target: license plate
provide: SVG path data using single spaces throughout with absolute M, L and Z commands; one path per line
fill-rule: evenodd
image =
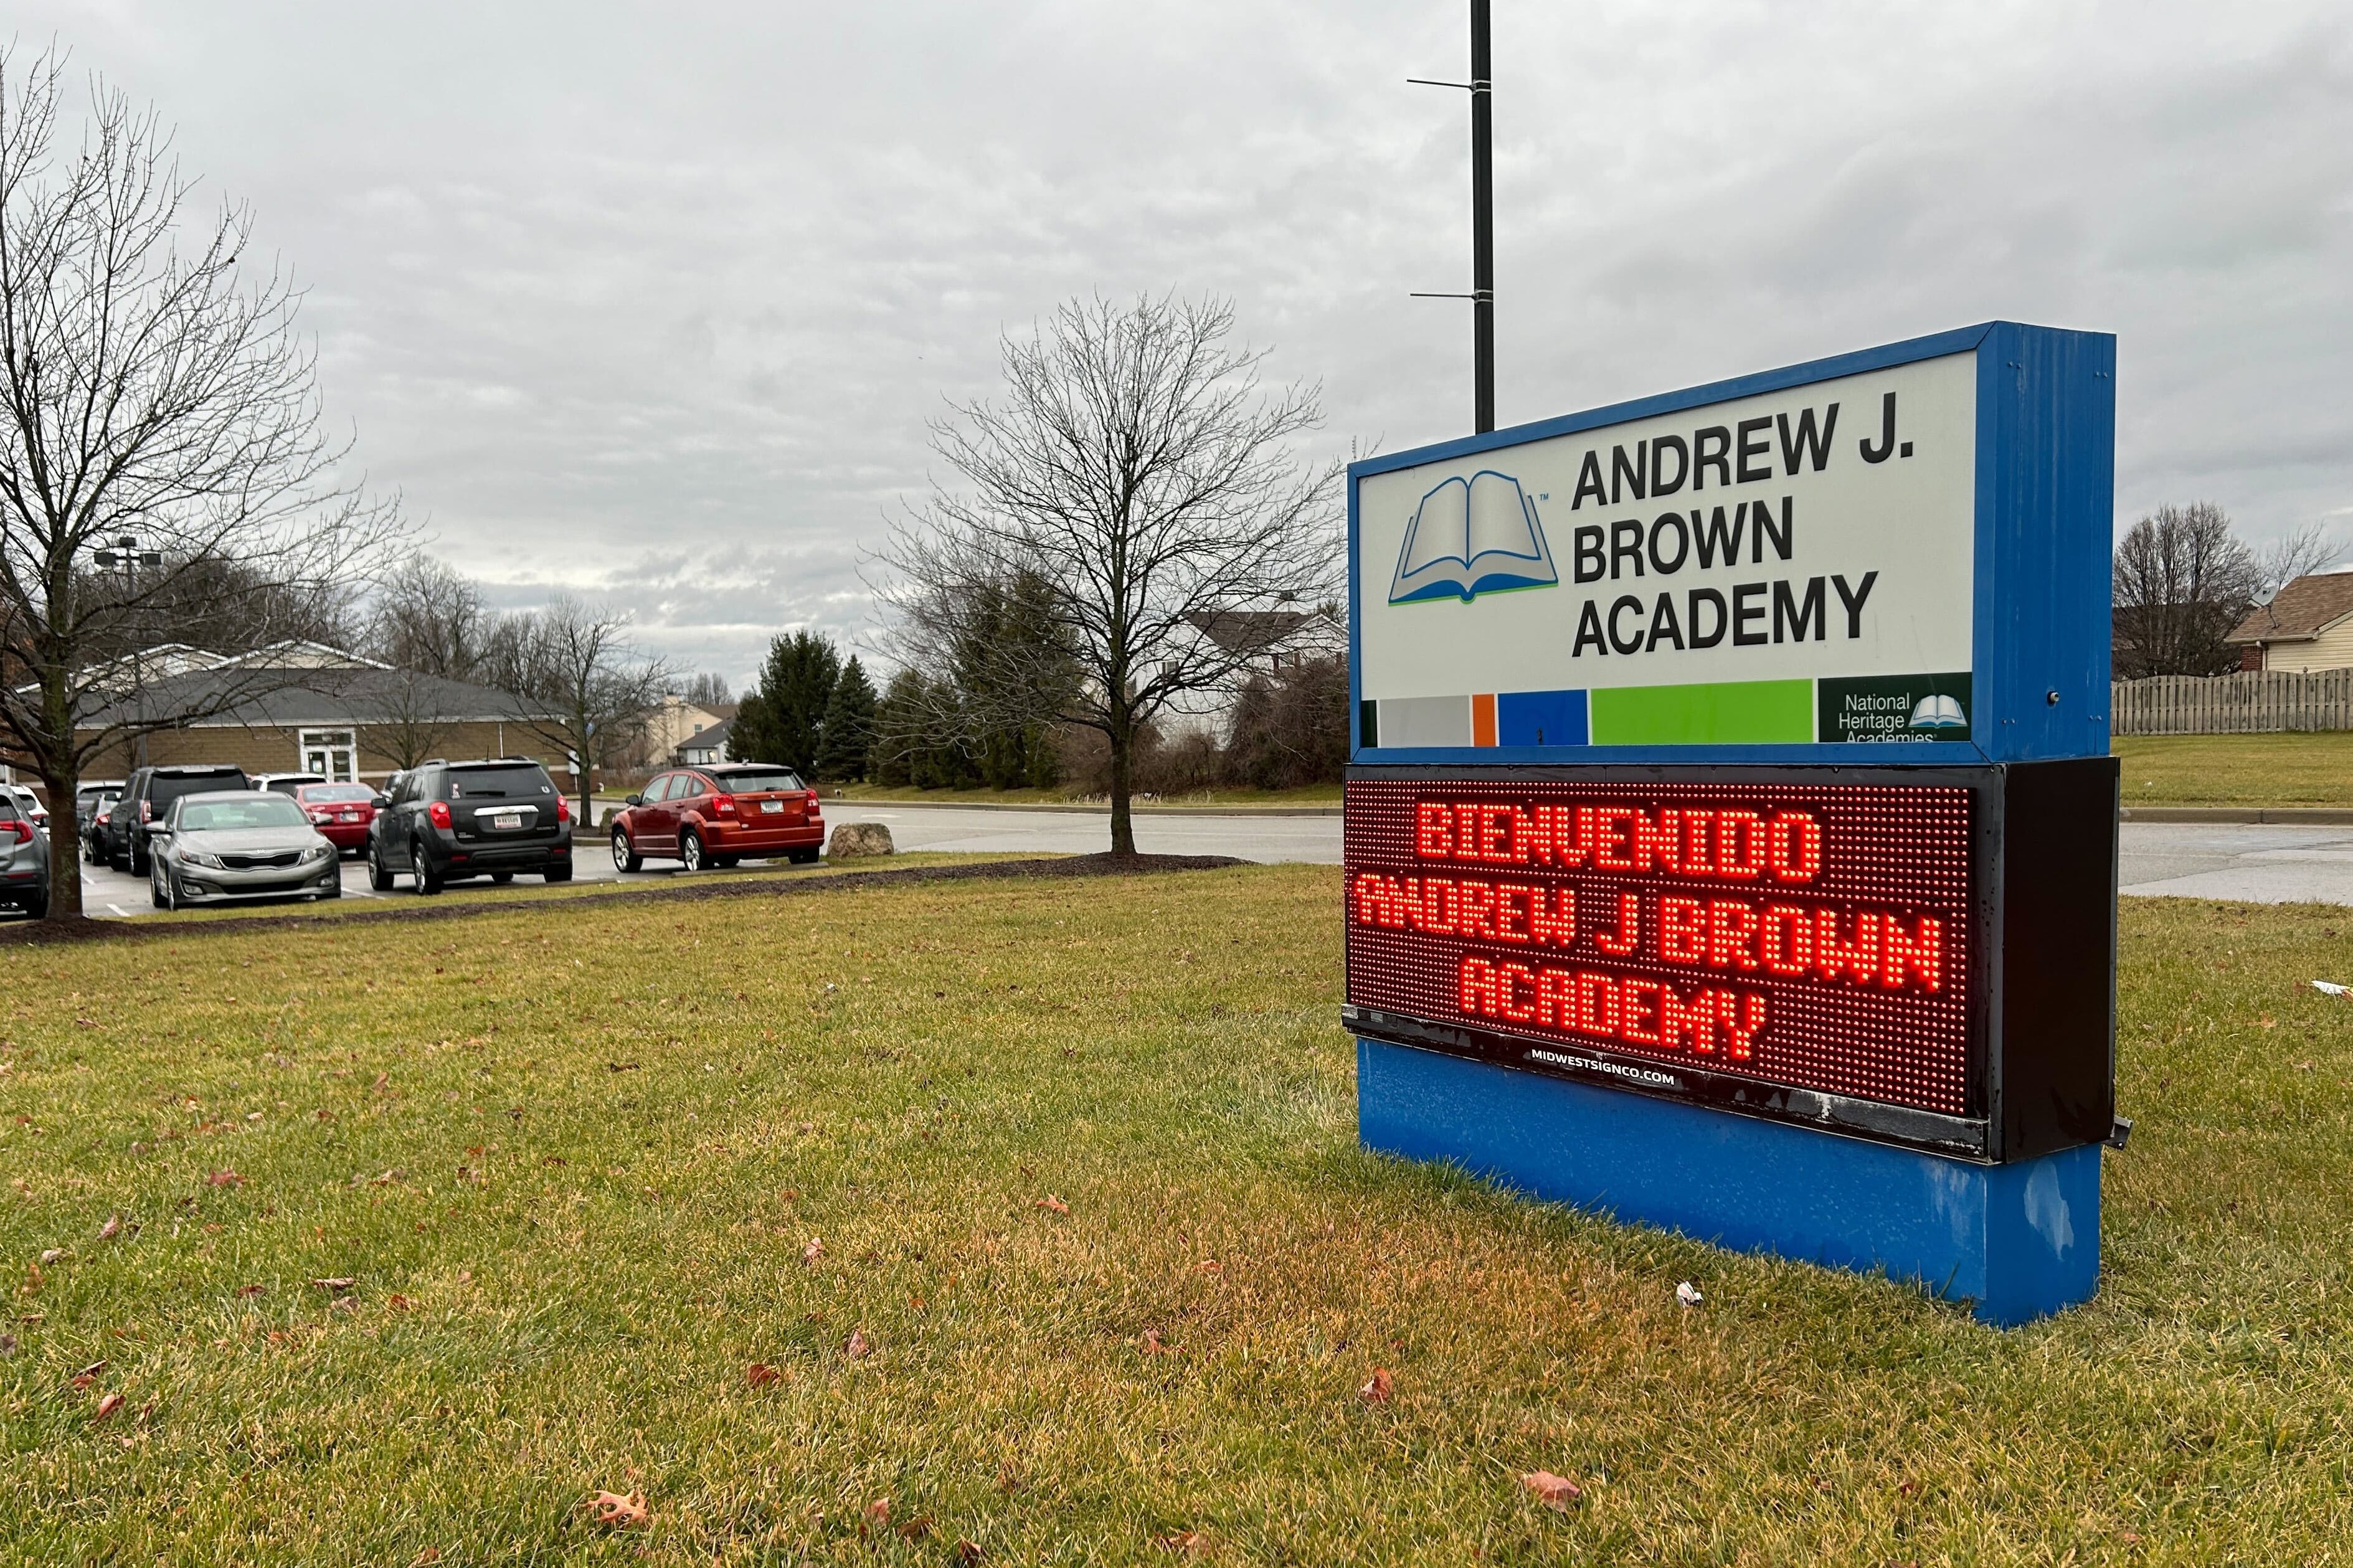
M 765 813 L 781 813 L 784 809 L 783 803 L 776 801 L 763 801 L 761 805 L 761 810 Z
M 522 815 L 515 813 L 500 813 L 491 818 L 492 829 L 501 831 L 519 829 L 522 824 Z
M 343 822 L 356 822 L 360 820 L 359 816 L 356 812 L 345 812 L 339 814 L 338 820 Z

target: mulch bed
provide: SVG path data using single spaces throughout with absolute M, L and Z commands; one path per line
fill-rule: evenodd
M 450 901 L 451 896 L 406 899 L 386 908 L 329 916 L 310 912 L 196 921 L 153 922 L 139 919 L 98 920 L 82 916 L 0 924 L 0 945 L 14 946 L 205 935 L 235 935 L 264 931 L 312 931 L 360 922 L 439 921 L 505 913 L 534 908 L 566 907 L 580 901 L 619 902 L 781 897 L 843 889 L 994 879 L 1063 879 L 1217 869 L 1250 863 L 1229 857 L 1100 854 L 819 875 L 767 873 L 701 879 L 678 884 L 639 884 L 545 900 Z

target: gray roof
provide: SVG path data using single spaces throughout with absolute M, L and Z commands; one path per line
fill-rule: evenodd
M 86 728 L 191 710 L 212 714 L 191 721 L 190 728 L 385 723 L 416 721 L 438 722 L 499 721 L 550 717 L 535 704 L 499 689 L 408 671 L 375 668 L 260 669 L 231 667 L 186 672 L 145 683 L 143 701 L 123 700 L 81 721 Z
M 681 752 L 691 750 L 724 750 L 732 730 L 733 719 L 729 717 L 690 736 L 681 742 L 678 749 Z

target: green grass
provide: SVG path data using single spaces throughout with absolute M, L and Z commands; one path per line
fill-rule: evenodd
M 2120 736 L 2112 740 L 2113 753 L 2122 759 L 2122 793 L 2125 805 L 2353 805 L 2353 731 L 2233 735 Z
M 0 951 L 0 1249 L 20 1345 L 0 1365 L 0 1562 L 322 1563 L 949 1563 L 967 1538 L 993 1563 L 1169 1563 L 1156 1538 L 1197 1531 L 1205 1562 L 1303 1563 L 2340 1563 L 2353 1551 L 2353 1014 L 2305 982 L 2353 976 L 2342 910 L 2126 902 L 2122 1108 L 2139 1121 L 2130 1151 L 2108 1157 L 2107 1279 L 2091 1306 L 2007 1334 L 1887 1282 L 1746 1257 L 1515 1199 L 1454 1173 L 1366 1156 L 1354 1144 L 1351 1050 L 1337 1026 L 1337 873 L 1288 867 L 1097 881 L 969 882 L 702 902 L 523 904 L 427 925 L 359 921 Z M 649 1529 L 604 1533 L 578 1508 L 594 1488 L 647 1493 Z M 1544 1468 L 1586 1488 L 1566 1515 L 1538 1507 L 1514 1478 Z M 1355 1393 L 1377 1365 L 1394 1372 L 1394 1402 L 1368 1408 Z M 348 1309 L 309 1280 L 353 1276 Z

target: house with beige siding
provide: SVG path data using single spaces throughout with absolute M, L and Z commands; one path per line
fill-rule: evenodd
M 2353 566 L 2299 576 L 2279 591 L 2269 603 L 2255 607 L 2225 639 L 2240 650 L 2242 669 L 2300 673 L 2353 668 Z

